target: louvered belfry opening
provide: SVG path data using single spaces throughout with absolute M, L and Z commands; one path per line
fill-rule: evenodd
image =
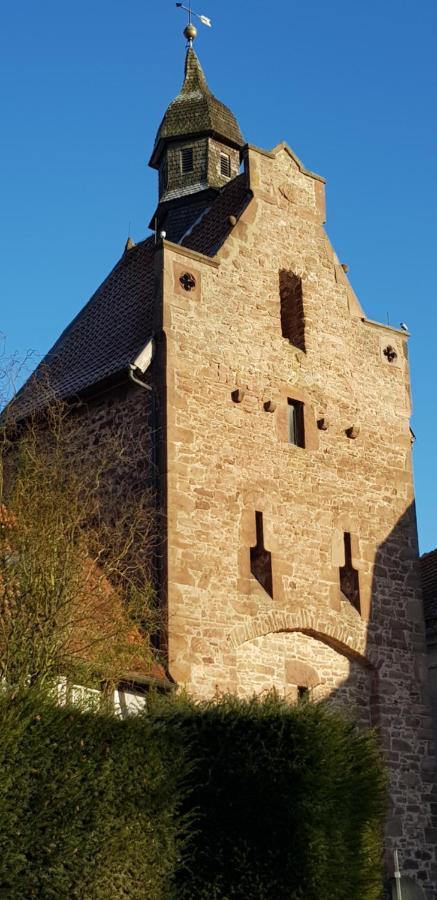
M 185 147 L 180 150 L 181 168 L 182 174 L 188 174 L 193 172 L 194 166 L 194 158 L 193 147 Z

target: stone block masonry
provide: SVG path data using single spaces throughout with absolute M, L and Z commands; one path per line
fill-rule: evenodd
M 397 846 L 405 871 L 422 884 L 427 900 L 437 897 L 432 746 L 425 688 L 425 644 L 420 591 L 411 463 L 409 382 L 405 334 L 367 320 L 324 230 L 324 183 L 306 170 L 285 144 L 269 153 L 249 147 L 246 161 L 253 198 L 214 260 L 164 242 L 159 263 L 159 297 L 166 340 L 166 459 L 169 670 L 174 680 L 200 698 L 229 691 L 244 695 L 273 688 L 296 699 L 305 690 L 313 698 L 328 697 L 364 724 L 376 724 L 390 772 L 390 805 L 387 829 L 388 861 Z M 262 513 L 264 548 L 272 566 L 272 597 L 251 571 L 250 550 L 257 545 L 256 513 Z M 287 422 L 291 404 L 303 404 L 304 447 L 290 440 Z M 355 604 L 340 589 L 340 568 L 348 585 L 353 577 Z M 196 280 L 193 292 L 179 289 L 182 269 Z M 298 321 L 298 341 L 283 328 Z M 287 297 L 300 308 L 286 313 Z M 284 282 L 294 289 L 280 292 Z

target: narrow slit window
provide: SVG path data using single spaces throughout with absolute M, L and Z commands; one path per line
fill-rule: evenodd
M 359 575 L 358 571 L 353 567 L 352 556 L 351 533 L 344 533 L 345 565 L 341 567 L 339 571 L 340 575 L 340 588 L 344 596 L 359 613 L 361 612 L 360 598 Z
M 180 150 L 181 157 L 181 168 L 182 174 L 188 174 L 194 171 L 194 162 L 193 147 L 187 147 Z
M 304 406 L 303 402 L 288 398 L 288 442 L 302 448 L 305 447 L 304 419 Z
M 280 308 L 281 328 L 282 336 L 288 340 L 290 344 L 305 352 L 306 348 L 305 341 L 305 322 L 302 279 L 293 272 L 285 270 L 280 270 L 279 275 Z
M 256 521 L 256 545 L 250 549 L 250 553 L 251 573 L 267 593 L 273 598 L 272 562 L 271 553 L 264 547 L 264 536 L 263 513 L 258 511 L 255 513 Z
M 222 176 L 229 178 L 231 175 L 231 163 L 230 156 L 224 153 L 220 153 L 220 171 Z

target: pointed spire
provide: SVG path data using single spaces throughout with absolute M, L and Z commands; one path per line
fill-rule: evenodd
M 210 135 L 237 149 L 242 149 L 245 142 L 232 111 L 214 96 L 208 86 L 202 67 L 194 50 L 190 46 L 186 52 L 184 82 L 178 95 L 170 104 L 159 127 L 150 163 L 152 167 L 159 168 L 161 156 L 167 142 L 188 137 Z
M 210 95 L 211 93 L 207 84 L 205 75 L 195 51 L 190 47 L 187 51 L 185 62 L 185 73 L 184 82 L 181 90 L 181 94 L 187 94 L 199 90 Z
M 135 247 L 136 245 L 131 236 L 129 236 L 126 242 L 125 247 L 125 252 L 127 252 Z

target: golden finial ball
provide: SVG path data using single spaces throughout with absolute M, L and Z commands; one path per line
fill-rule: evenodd
M 185 36 L 188 41 L 194 41 L 197 36 L 197 28 L 191 23 L 185 28 L 184 33 Z

